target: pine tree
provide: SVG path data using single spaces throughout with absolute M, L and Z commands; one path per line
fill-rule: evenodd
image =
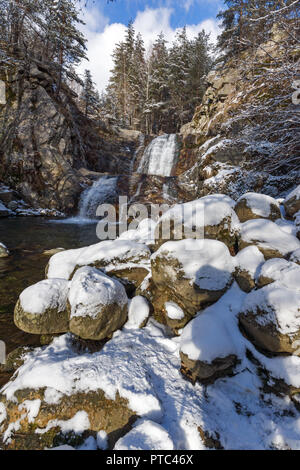
M 82 89 L 81 100 L 83 105 L 84 111 L 86 117 L 94 117 L 99 114 L 100 102 L 100 98 L 99 93 L 96 89 L 94 83 L 92 79 L 91 72 L 85 69 L 83 91 Z
M 147 133 L 158 132 L 164 128 L 168 103 L 170 98 L 168 86 L 169 74 L 169 56 L 167 48 L 167 42 L 162 32 L 153 44 L 147 65 L 146 99 L 145 108 L 145 116 Z

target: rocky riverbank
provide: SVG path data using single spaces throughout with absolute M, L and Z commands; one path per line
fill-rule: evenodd
M 145 219 L 136 230 L 130 230 L 114 241 L 105 241 L 83 248 L 58 252 L 51 257 L 46 269 L 46 279 L 28 288 L 21 294 L 15 310 L 15 323 L 23 330 L 43 337 L 48 345 L 30 350 L 20 350 L 7 362 L 16 375 L 2 388 L 0 401 L 1 447 L 37 449 L 65 444 L 78 448 L 111 448 L 192 449 L 210 447 L 230 449 L 298 449 L 299 438 L 298 423 L 300 384 L 299 340 L 300 334 L 299 305 L 300 256 L 299 219 L 300 186 L 283 201 L 258 193 L 246 193 L 236 201 L 223 194 L 210 195 L 192 202 L 174 206 L 156 222 Z M 185 230 L 193 229 L 192 215 L 204 211 L 205 217 L 201 227 L 206 238 L 177 240 L 172 230 L 168 240 L 160 238 L 160 226 L 168 220 L 184 225 Z M 159 429 L 156 441 L 152 431 Z M 246 435 L 239 431 L 247 427 Z

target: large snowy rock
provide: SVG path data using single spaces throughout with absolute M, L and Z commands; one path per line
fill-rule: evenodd
M 140 284 L 145 277 L 149 273 L 150 265 L 150 258 L 151 254 L 150 250 L 146 245 L 130 240 L 124 240 L 119 239 L 115 240 L 104 241 L 97 244 L 82 248 L 64 251 L 56 254 L 51 258 L 46 269 L 46 274 L 48 278 L 54 278 L 70 279 L 78 267 L 91 266 L 103 270 L 106 274 L 127 280 L 136 286 Z
M 240 251 L 236 256 L 235 259 L 236 268 L 235 269 L 234 276 L 239 286 L 243 291 L 248 292 L 255 288 L 256 284 L 256 278 L 259 268 L 265 260 L 263 255 L 260 251 L 256 246 L 249 246 Z
M 121 283 L 107 276 L 103 272 L 91 267 L 84 267 L 77 270 L 72 280 L 68 296 L 70 315 L 70 331 L 76 335 L 84 339 L 97 340 L 101 340 L 110 336 L 117 330 L 123 326 L 127 318 L 127 308 L 128 300 L 125 289 Z
M 293 217 L 299 210 L 300 212 L 300 185 L 298 185 L 287 197 L 284 202 L 284 206 L 286 213 L 289 217 Z
M 152 273 L 153 281 L 159 290 L 167 296 L 169 300 L 179 301 L 180 307 L 184 306 L 184 310 L 193 315 L 204 306 L 219 299 L 221 295 L 225 292 L 232 282 L 232 274 L 234 270 L 234 263 L 232 258 L 226 245 L 219 241 L 213 240 L 194 240 L 188 239 L 175 242 L 171 241 L 163 244 L 157 252 L 151 257 Z
M 240 342 L 236 332 L 239 334 L 236 322 L 236 315 L 239 311 L 241 305 L 246 294 L 241 291 L 235 282 L 230 289 L 214 304 L 208 307 L 197 315 L 191 322 L 186 325 L 182 332 L 180 343 L 181 373 L 194 383 L 198 381 L 206 384 L 214 382 L 217 378 L 226 376 L 231 374 L 240 357 L 239 344 Z
M 0 258 L 4 258 L 9 256 L 9 251 L 6 246 L 2 243 L 0 241 Z
M 233 209 L 235 203 L 230 197 L 220 194 L 213 194 L 194 201 L 183 204 L 178 204 L 163 214 L 158 223 L 155 234 L 157 242 L 157 246 L 161 246 L 166 240 L 178 240 L 192 238 L 202 238 L 215 239 L 221 241 L 226 244 L 229 248 L 233 249 L 236 244 L 239 234 L 240 227 L 239 220 Z M 167 229 L 170 225 L 170 231 Z
M 280 258 L 274 258 L 269 260 L 261 266 L 258 277 L 258 285 L 261 287 L 272 283 L 279 280 L 281 285 L 287 288 L 300 291 L 300 266 L 292 261 L 288 261 L 284 259 Z
M 22 292 L 16 305 L 14 315 L 14 321 L 17 327 L 28 333 L 37 334 L 53 334 L 67 332 L 69 328 L 69 322 L 67 310 L 68 281 L 61 279 L 50 279 L 41 281 L 36 284 L 29 287 Z
M 277 257 L 285 257 L 290 253 L 294 251 L 300 247 L 300 241 L 294 236 L 281 229 L 278 225 L 271 221 L 263 219 L 256 219 L 254 220 L 249 220 L 241 225 L 241 238 L 239 244 L 239 248 L 242 249 L 250 245 L 256 245 L 267 259 Z
M 181 366 L 181 372 L 190 380 L 194 383 L 198 381 L 205 384 L 214 382 L 218 378 L 231 374 L 234 367 L 237 363 L 236 351 L 230 335 L 218 317 L 214 314 L 213 307 L 210 307 L 185 326 L 181 338 L 180 348 Z
M 287 353 L 300 356 L 299 342 L 300 338 L 300 292 L 286 287 L 278 281 L 252 292 L 246 298 L 240 313 L 239 318 L 242 328 L 249 339 L 260 349 L 272 353 Z
M 269 196 L 262 194 L 257 193 L 249 192 L 240 197 L 235 207 L 235 211 L 237 214 L 241 222 L 245 222 L 252 219 L 262 218 L 269 219 L 274 221 L 279 218 L 281 218 L 281 214 L 279 205 L 277 201 L 273 198 Z
M 167 431 L 161 425 L 149 420 L 144 420 L 138 423 L 132 430 L 123 437 L 117 441 L 114 450 L 121 451 L 127 450 L 134 451 L 143 451 L 174 450 L 174 445 Z

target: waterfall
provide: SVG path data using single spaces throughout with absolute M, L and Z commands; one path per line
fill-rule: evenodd
M 170 177 L 177 160 L 179 151 L 176 134 L 165 134 L 154 139 L 146 148 L 139 166 L 136 173 L 144 174 L 161 176 Z
M 116 188 L 118 177 L 102 176 L 90 187 L 88 188 L 82 193 L 79 204 L 79 218 L 83 219 L 92 218 L 96 218 L 96 211 L 98 206 L 103 203 L 109 202 L 113 202 L 116 195 Z

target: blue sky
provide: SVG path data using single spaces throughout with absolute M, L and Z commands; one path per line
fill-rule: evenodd
M 107 3 L 106 0 L 97 0 L 95 2 L 110 19 L 113 22 L 122 23 L 127 24 L 130 18 L 135 18 L 138 11 L 143 11 L 147 7 L 151 9 L 156 9 L 162 7 L 172 8 L 174 11 L 171 18 L 171 24 L 172 28 L 182 27 L 186 24 L 196 24 L 210 17 L 215 17 L 218 10 L 222 5 L 222 2 L 218 0 L 150 0 L 117 0 L 111 3 Z
M 219 32 L 219 27 L 216 18 L 217 13 L 223 6 L 223 0 L 117 0 L 112 3 L 107 3 L 107 0 L 90 0 L 83 16 L 86 25 L 82 28 L 88 40 L 88 53 L 89 61 L 82 64 L 79 69 L 80 74 L 86 68 L 90 69 L 99 91 L 104 90 L 108 82 L 112 65 L 111 55 L 115 45 L 123 39 L 129 19 L 133 20 L 135 29 L 143 35 L 148 50 L 159 33 L 163 31 L 167 39 L 171 43 L 178 29 L 186 25 L 188 34 L 191 38 L 203 29 L 211 34 L 211 38 L 214 43 Z

